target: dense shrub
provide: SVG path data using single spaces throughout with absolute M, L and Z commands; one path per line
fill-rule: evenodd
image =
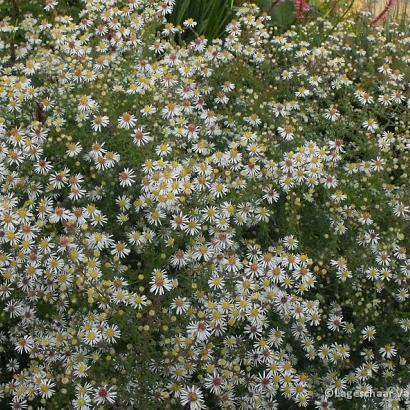
M 0 140 L 0 213 L 1 397 L 14 408 L 87 409 L 92 408 L 147 409 L 171 408 L 286 409 L 308 405 L 314 408 L 405 408 L 409 406 L 409 299 L 410 259 L 407 253 L 409 228 L 409 121 L 410 35 L 392 27 L 387 35 L 382 28 L 369 28 L 366 14 L 336 25 L 320 18 L 280 34 L 268 24 L 270 18 L 253 5 L 240 6 L 223 39 L 210 42 L 200 36 L 185 44 L 183 31 L 195 34 L 195 22 L 188 19 L 180 29 L 165 21 L 172 8 L 172 0 L 85 1 L 82 10 L 72 17 L 61 14 L 55 1 L 48 1 L 44 12 L 1 21 Z

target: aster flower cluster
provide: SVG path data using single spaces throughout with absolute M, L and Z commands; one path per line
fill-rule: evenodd
M 179 27 L 166 20 L 174 5 L 174 0 L 83 0 L 81 12 L 63 16 L 57 0 L 45 1 L 41 12 L 0 20 L 0 305 L 2 309 L 0 333 L 0 402 L 13 409 L 42 408 L 109 408 L 266 409 L 302 407 L 329 409 L 363 404 L 369 408 L 398 409 L 410 407 L 409 306 L 410 258 L 408 254 L 410 203 L 408 178 L 410 142 L 410 36 L 393 25 L 388 35 L 379 27 L 370 28 L 367 16 L 336 23 L 318 18 L 280 34 L 256 5 L 243 4 L 226 28 L 225 38 L 209 41 L 196 33 L 192 18 Z M 354 393 L 354 402 L 343 399 Z M 377 396 L 379 390 L 392 393 Z

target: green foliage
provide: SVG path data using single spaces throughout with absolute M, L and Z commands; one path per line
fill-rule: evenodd
M 268 12 L 271 17 L 271 23 L 273 26 L 278 27 L 281 31 L 285 30 L 291 26 L 296 20 L 295 15 L 294 4 L 293 0 L 282 0 L 278 2 L 270 0 L 261 0 L 260 5 L 262 9 Z
M 198 24 L 194 31 L 210 39 L 213 39 L 221 36 L 228 21 L 229 21 L 233 14 L 234 0 L 177 0 L 172 13 L 169 17 L 169 20 L 176 25 L 182 25 L 184 21 L 192 17 Z
M 20 2 L 0 25 L 0 345 L 0 406 L 27 401 L 33 408 L 182 409 L 294 409 L 321 401 L 328 390 L 346 382 L 346 391 L 403 387 L 409 382 L 409 248 L 410 78 L 409 33 L 392 22 L 389 30 L 370 27 L 366 16 L 333 18 L 333 3 L 294 26 L 292 2 L 262 6 L 273 22 L 252 5 L 233 6 L 231 2 L 179 2 L 173 12 L 161 0 L 61 2 L 44 11 L 39 2 Z M 386 408 L 384 401 L 336 398 L 331 399 L 337 409 Z M 199 21 L 192 30 L 167 24 L 182 25 L 189 16 Z M 221 35 L 224 25 L 230 35 L 214 42 L 200 37 Z M 314 18 L 325 12 L 330 19 Z

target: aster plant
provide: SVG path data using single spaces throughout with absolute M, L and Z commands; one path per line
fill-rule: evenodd
M 381 26 L 372 27 L 366 12 L 342 23 L 315 17 L 282 33 L 270 24 L 270 17 L 250 3 L 237 8 L 221 39 L 208 40 L 196 32 L 193 18 L 176 27 L 166 19 L 173 12 L 174 0 L 83 0 L 75 10 L 54 0 L 36 4 L 35 12 L 20 8 L 0 22 L 0 319 L 0 398 L 2 407 L 16 409 L 287 409 L 303 407 L 322 409 L 404 409 L 410 406 L 409 220 L 410 78 L 410 35 L 392 24 L 387 34 Z

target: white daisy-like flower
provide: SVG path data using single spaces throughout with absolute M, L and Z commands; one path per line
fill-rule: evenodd
M 126 112 L 122 114 L 122 115 L 118 120 L 118 124 L 119 128 L 128 129 L 129 129 L 135 126 L 136 124 L 136 117 L 133 115 L 127 112 Z
M 96 388 L 95 387 L 94 394 L 94 402 L 98 405 L 102 405 L 108 403 L 114 404 L 112 403 L 114 403 L 117 396 L 117 393 L 113 387 L 109 387 L 109 389 L 105 384 L 104 386 Z
M 108 116 L 104 116 L 96 115 L 91 122 L 93 131 L 97 131 L 100 132 L 102 128 L 107 127 L 109 123 L 109 118 Z
M 375 132 L 379 127 L 379 126 L 375 119 L 371 118 L 367 119 L 369 120 L 364 121 L 362 125 L 363 127 L 364 128 L 371 132 Z
M 15 345 L 15 349 L 16 349 L 18 353 L 22 354 L 24 351 L 24 353 L 28 353 L 33 349 L 34 345 L 34 340 L 31 336 L 27 335 L 18 339 Z

